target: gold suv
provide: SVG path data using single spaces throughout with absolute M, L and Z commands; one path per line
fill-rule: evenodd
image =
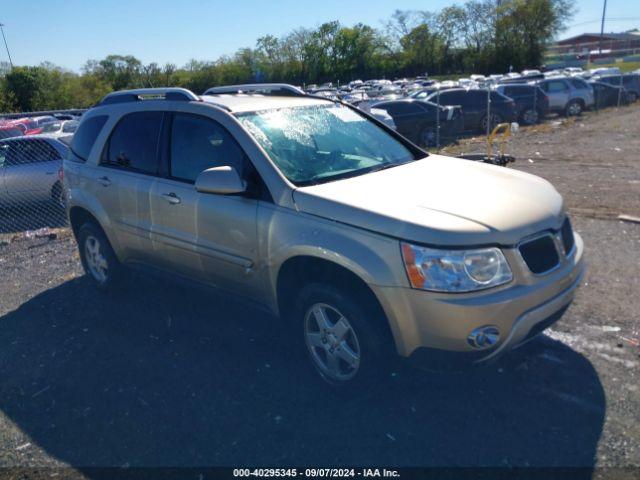
M 471 161 L 427 154 L 383 123 L 353 107 L 340 102 L 309 96 L 292 86 L 272 84 L 214 88 L 200 97 L 185 89 L 147 89 L 112 93 L 84 115 L 63 166 L 68 212 L 86 273 L 101 289 L 116 285 L 128 266 L 146 266 L 241 295 L 287 320 L 296 330 L 296 337 L 322 378 L 335 385 L 353 384 L 379 372 L 388 352 L 432 358 L 485 360 L 528 340 L 558 319 L 569 305 L 583 273 L 583 241 L 572 229 L 560 195 L 547 181 L 525 173 Z

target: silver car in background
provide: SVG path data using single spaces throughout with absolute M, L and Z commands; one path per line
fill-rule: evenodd
M 35 135 L 0 140 L 0 207 L 12 207 L 34 203 L 52 201 L 58 205 L 64 205 L 61 177 L 62 161 L 68 150 L 68 137 L 44 135 Z
M 593 89 L 585 80 L 575 77 L 550 77 L 535 83 L 545 92 L 549 99 L 549 111 L 562 114 L 569 116 L 574 116 L 578 115 L 584 111 L 593 107 L 595 103 Z

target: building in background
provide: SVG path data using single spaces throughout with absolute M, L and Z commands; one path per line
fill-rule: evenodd
M 640 55 L 640 29 L 636 29 L 625 32 L 619 33 L 606 33 L 601 36 L 600 33 L 585 33 L 572 37 L 557 41 L 549 49 L 550 55 L 562 57 L 566 60 L 583 60 L 592 61 L 597 59 L 610 58 L 621 58 L 633 55 Z

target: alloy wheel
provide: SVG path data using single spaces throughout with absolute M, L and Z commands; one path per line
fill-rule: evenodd
M 434 129 L 426 128 L 422 130 L 421 135 L 421 139 L 422 145 L 426 146 L 430 146 L 435 144 L 436 142 L 436 132 Z
M 532 125 L 538 122 L 539 116 L 537 110 L 533 109 L 529 109 L 524 112 L 522 116 L 523 122 L 524 123 L 528 125 Z
M 106 258 L 102 252 L 102 247 L 99 239 L 94 236 L 90 235 L 85 238 L 85 258 L 88 269 L 91 274 L 98 283 L 105 283 L 108 277 L 108 263 Z
M 334 307 L 323 303 L 318 303 L 311 306 L 305 315 L 304 324 L 305 343 L 315 367 L 323 377 L 332 382 L 345 382 L 355 377 L 360 367 L 361 357 L 361 348 L 355 330 L 347 318 Z
M 582 110 L 581 106 L 579 102 L 572 102 L 568 107 L 568 111 L 569 115 L 574 116 L 578 115 L 580 114 Z

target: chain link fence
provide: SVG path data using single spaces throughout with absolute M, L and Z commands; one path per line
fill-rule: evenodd
M 49 229 L 66 226 L 66 220 L 64 191 L 62 185 L 63 179 L 62 162 L 66 155 L 74 132 L 77 125 L 80 111 L 64 112 L 36 112 L 29 114 L 10 114 L 0 116 L 0 241 L 24 231 L 29 235 L 46 235 Z

